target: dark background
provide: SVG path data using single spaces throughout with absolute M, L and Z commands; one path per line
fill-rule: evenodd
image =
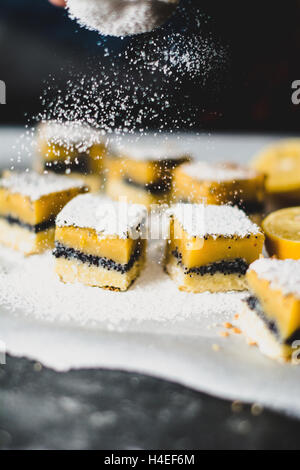
M 7 83 L 7 106 L 0 106 L 0 123 L 23 123 L 27 118 L 23 114 L 34 115 L 41 111 L 40 95 L 45 88 L 45 82 L 51 73 L 52 83 L 63 89 L 68 78 L 84 74 L 97 77 L 102 66 L 108 74 L 118 77 L 114 84 L 116 90 L 126 74 L 129 83 L 141 83 L 149 97 L 155 87 L 164 90 L 171 104 L 167 110 L 156 104 L 155 111 L 145 116 L 142 126 L 160 128 L 162 120 L 166 128 L 174 128 L 176 119 L 178 128 L 247 130 L 260 131 L 298 131 L 299 106 L 291 104 L 291 82 L 300 78 L 299 62 L 300 48 L 300 2 L 295 0 L 287 2 L 247 1 L 182 0 L 180 9 L 165 27 L 149 35 L 133 37 L 128 39 L 106 38 L 78 27 L 76 23 L 68 19 L 65 11 L 49 4 L 47 0 L 1 0 L 0 13 L 0 79 Z M 148 58 L 155 57 L 156 49 L 148 45 L 151 38 L 162 48 L 168 48 L 170 35 L 178 32 L 187 41 L 201 36 L 216 44 L 217 48 L 226 50 L 226 63 L 219 64 L 209 52 L 204 52 L 206 63 L 213 69 L 208 73 L 205 65 L 193 78 L 174 70 L 172 77 L 178 77 L 176 88 L 173 79 L 165 80 L 160 69 L 151 75 L 138 72 L 135 67 L 130 67 L 124 57 L 140 56 L 140 51 L 145 50 Z M 200 17 L 200 27 L 195 23 L 196 16 Z M 109 58 L 105 57 L 104 48 L 109 50 Z M 57 94 L 54 87 L 49 96 Z M 130 93 L 130 86 L 126 91 Z
M 75 370 L 65 373 L 57 373 L 29 360 L 7 356 L 7 364 L 0 367 L 0 384 L 1 396 L 0 419 L 0 449 L 49 449 L 64 450 L 117 449 L 127 451 L 127 456 L 132 455 L 131 450 L 150 449 L 189 450 L 247 449 L 254 450 L 280 449 L 291 450 L 299 449 L 300 421 L 264 409 L 258 414 L 253 412 L 253 407 L 218 399 L 173 383 L 142 375 L 117 371 L 98 370 Z M 195 455 L 198 459 L 203 456 Z

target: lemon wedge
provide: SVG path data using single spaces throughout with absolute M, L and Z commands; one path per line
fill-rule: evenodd
M 300 207 L 294 207 L 290 208 L 282 209 L 269 214 L 261 224 L 266 236 L 266 241 L 265 241 L 267 250 L 270 256 L 275 256 L 280 259 L 300 259 Z
M 256 169 L 266 174 L 266 189 L 268 193 L 286 196 L 294 200 L 299 198 L 300 203 L 300 138 L 298 139 L 290 139 L 281 141 L 265 149 L 253 159 L 251 166 Z

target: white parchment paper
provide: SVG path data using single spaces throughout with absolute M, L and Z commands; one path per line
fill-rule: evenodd
M 74 286 L 65 286 L 64 294 L 52 271 L 50 256 L 44 255 L 39 262 L 44 266 L 44 277 L 39 275 L 34 257 L 27 262 L 0 249 L 0 271 L 4 279 L 0 285 L 2 304 L 0 312 L 0 345 L 11 354 L 31 358 L 59 371 L 82 367 L 100 367 L 135 371 L 171 380 L 214 395 L 229 399 L 255 402 L 300 417 L 300 367 L 275 362 L 262 356 L 255 347 L 249 347 L 242 335 L 234 335 L 224 338 L 219 335 L 224 321 L 230 321 L 239 308 L 242 294 L 188 294 L 179 292 L 163 272 L 155 254 L 139 281 L 127 295 L 97 290 L 97 298 L 93 297 L 93 309 L 84 310 L 84 301 L 90 296 L 83 292 L 81 303 L 74 302 L 74 308 L 70 309 L 70 300 L 75 293 Z M 222 136 L 202 137 L 188 136 L 185 145 L 189 145 L 196 155 L 208 159 L 246 161 L 253 152 L 272 139 L 240 136 Z M 60 307 L 51 298 L 57 281 L 57 299 L 66 296 Z M 7 145 L 16 138 L 17 132 L 10 131 L 10 138 L 6 137 Z M 51 284 L 50 290 L 45 289 L 41 298 L 41 288 L 47 281 Z M 8 150 L 1 156 L 3 164 L 10 155 Z M 6 290 L 12 293 L 7 302 L 2 300 L 7 294 Z M 25 290 L 31 286 L 37 295 Z M 8 135 L 3 130 L 1 135 Z M 32 277 L 28 283 L 30 272 Z

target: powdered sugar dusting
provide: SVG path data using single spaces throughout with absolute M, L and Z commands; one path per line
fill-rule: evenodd
M 106 198 L 93 194 L 87 194 L 85 195 L 79 195 L 68 203 L 57 216 L 56 225 L 61 227 L 66 226 L 71 226 L 94 229 L 97 233 L 99 237 L 105 237 L 111 235 L 115 235 L 121 238 L 126 238 L 131 235 L 133 230 L 140 226 L 145 224 L 147 214 L 147 210 L 144 206 L 137 204 L 129 204 L 124 201 L 110 201 Z
M 163 141 L 156 145 L 154 144 L 153 137 L 147 136 L 143 136 L 134 140 L 124 139 L 118 139 L 114 144 L 113 140 L 110 145 L 111 151 L 115 156 L 131 158 L 137 160 L 152 161 L 173 160 L 177 160 L 186 157 L 185 153 L 179 151 L 174 144 Z
M 198 180 L 203 181 L 212 181 L 217 182 L 228 181 L 245 180 L 253 178 L 258 174 L 255 171 L 247 167 L 243 167 L 235 164 L 227 164 L 217 163 L 213 164 L 203 161 L 199 161 L 194 163 L 186 164 L 181 167 L 182 171 L 191 177 Z
M 33 201 L 38 200 L 42 197 L 51 194 L 69 190 L 73 188 L 85 188 L 85 183 L 79 179 L 73 179 L 63 176 L 51 174 L 47 174 L 41 175 L 34 172 L 21 172 L 19 173 L 10 173 L 10 175 L 4 178 L 0 179 L 0 187 L 7 189 L 12 193 L 21 194 L 28 197 Z
M 100 130 L 94 128 L 80 121 L 67 121 L 65 122 L 57 120 L 51 120 L 47 121 L 42 121 L 37 131 L 40 140 L 45 141 L 49 144 L 62 146 L 69 149 L 76 148 L 79 152 L 83 152 L 89 149 L 92 145 L 102 143 L 104 142 L 104 137 Z
M 178 0 L 67 0 L 67 5 L 70 17 L 77 20 L 82 27 L 97 31 L 104 35 L 123 36 L 138 34 L 151 31 L 155 28 L 163 24 L 173 12 L 178 3 Z
M 177 204 L 169 209 L 169 214 L 177 219 L 187 233 L 192 237 L 197 237 L 202 238 L 205 236 L 210 236 L 216 239 L 220 234 L 224 237 L 237 237 L 242 238 L 248 235 L 261 233 L 259 227 L 251 221 L 243 211 L 235 207 L 227 205 L 220 205 L 188 204 Z
M 113 292 L 93 287 L 89 287 L 79 284 L 65 284 L 60 282 L 54 271 L 54 259 L 50 253 L 25 258 L 19 254 L 4 248 L 0 247 L 0 304 L 9 309 L 10 314 L 20 314 L 43 321 L 58 324 L 69 324 L 92 328 L 99 328 L 111 331 L 136 331 L 148 333 L 150 323 L 153 333 L 161 334 L 161 326 L 165 325 L 166 332 L 170 331 L 170 324 L 174 325 L 176 332 L 176 324 L 182 325 L 179 331 L 181 335 L 184 328 L 196 332 L 199 327 L 202 335 L 212 335 L 210 331 L 203 327 L 203 321 L 211 325 L 222 318 L 230 318 L 233 312 L 237 312 L 241 307 L 241 300 L 246 295 L 237 293 L 215 294 L 207 293 L 195 295 L 179 291 L 174 283 L 164 272 L 160 263 L 163 252 L 163 245 L 152 243 L 148 251 L 146 268 L 142 271 L 141 275 L 127 292 Z
M 293 295 L 300 299 L 300 260 L 294 260 L 290 259 L 282 260 L 263 258 L 256 261 L 250 265 L 249 270 L 255 271 L 259 278 L 269 281 L 272 289 L 279 289 L 286 295 L 292 294 Z

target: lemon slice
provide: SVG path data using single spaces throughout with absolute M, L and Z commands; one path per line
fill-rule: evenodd
M 280 259 L 300 259 L 300 207 L 295 207 L 278 210 L 268 215 L 263 221 L 262 226 L 266 236 L 266 247 L 270 256 L 276 255 L 275 256 Z
M 300 201 L 300 139 L 291 139 L 287 140 L 284 140 L 267 148 L 257 155 L 252 162 L 251 166 L 267 175 L 266 184 L 266 189 L 268 193 L 279 194 L 286 193 L 287 197 L 290 193 L 293 199 L 299 197 Z

